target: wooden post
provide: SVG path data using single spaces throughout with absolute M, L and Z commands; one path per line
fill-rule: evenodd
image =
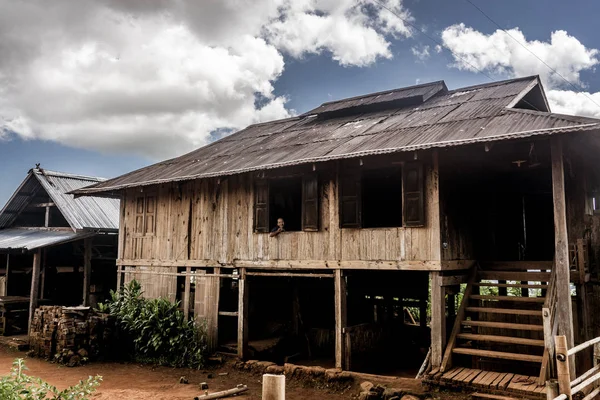
M 568 400 L 571 400 L 572 396 L 571 391 L 571 376 L 569 363 L 567 338 L 563 334 L 555 337 L 556 349 L 556 357 L 557 371 L 558 385 L 560 393 L 567 395 Z
M 245 268 L 240 268 L 239 271 L 240 271 L 238 285 L 239 290 L 238 307 L 238 328 L 237 345 L 238 357 L 243 360 L 247 358 L 248 336 L 248 319 L 249 297 L 249 291 Z
M 574 344 L 572 303 L 570 289 L 570 277 L 569 250 L 567 230 L 565 188 L 562 141 L 560 136 L 551 136 L 550 141 L 551 149 L 554 215 L 555 245 L 556 290 L 557 294 L 557 312 L 556 317 L 558 320 L 558 333 L 565 336 L 566 340 L 566 344 L 570 349 Z M 571 363 L 571 367 L 574 368 L 574 363 Z
M 546 387 L 547 389 L 546 394 L 547 400 L 554 400 L 559 394 L 558 386 L 558 382 L 554 379 L 546 381 Z
M 123 274 L 122 270 L 126 267 L 120 266 L 122 265 L 117 265 L 117 278 L 116 289 L 118 292 L 121 288 L 123 281 Z
M 89 306 L 90 304 L 89 300 L 91 279 L 92 267 L 91 269 L 92 249 L 92 242 L 93 238 L 84 238 L 84 248 L 83 289 L 83 306 Z
M 345 348 L 343 339 L 343 330 L 347 324 L 346 284 L 346 282 L 341 269 L 337 269 L 335 272 L 334 284 L 335 288 L 335 293 L 334 297 L 335 305 L 335 367 L 338 368 L 343 369 L 344 365 L 344 360 Z
M 262 395 L 262 400 L 285 400 L 285 375 L 281 375 L 263 374 Z
M 442 279 L 441 272 L 431 272 L 431 324 L 431 345 L 432 351 L 431 362 L 433 367 L 439 367 L 442 361 L 446 340 L 446 324 L 445 301 L 445 288 L 442 284 Z
M 9 279 L 10 255 L 11 254 L 7 253 L 6 266 L 6 271 L 5 288 L 5 292 L 6 296 L 9 296 Z
M 188 319 L 189 317 L 190 302 L 191 280 L 191 267 L 186 267 L 186 271 L 184 289 L 183 303 L 184 313 L 185 318 Z
M 29 313 L 28 328 L 28 332 L 30 332 L 32 319 L 34 314 L 35 309 L 37 308 L 39 291 L 39 279 L 40 275 L 41 255 L 41 250 L 37 250 L 33 257 L 32 276 L 31 280 L 30 301 Z
M 579 282 L 576 286 L 577 299 L 580 306 L 578 314 L 580 317 L 581 326 L 579 330 L 581 334 L 581 338 L 580 342 L 584 342 L 594 337 L 590 333 L 590 321 L 589 298 L 585 281 L 585 253 L 584 240 L 580 238 L 581 239 L 577 239 L 576 249 L 577 257 L 577 266 L 579 278 Z M 587 349 L 580 353 L 580 363 L 581 370 L 586 371 L 590 369 L 593 365 L 592 358 L 592 353 L 591 349 Z

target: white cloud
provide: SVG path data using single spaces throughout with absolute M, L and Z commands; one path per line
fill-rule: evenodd
M 426 45 L 422 46 L 415 46 L 411 47 L 411 51 L 413 55 L 417 58 L 418 61 L 423 62 L 430 58 L 430 50 L 429 52 L 430 47 Z
M 442 33 L 443 44 L 454 53 L 455 67 L 469 71 L 486 70 L 515 77 L 538 74 L 547 88 L 547 95 L 552 111 L 566 113 L 600 117 L 600 107 L 588 98 L 593 98 L 596 103 L 600 104 L 600 93 L 573 92 L 571 84 L 580 87 L 585 87 L 585 83 L 581 81 L 580 72 L 594 69 L 600 62 L 598 50 L 586 47 L 576 38 L 561 30 L 552 32 L 548 42 L 534 40 L 528 41 L 522 32 L 516 27 L 505 32 L 498 30 L 491 34 L 485 34 L 462 24 L 448 26 Z M 524 45 L 559 74 L 554 73 L 541 61 L 510 37 L 511 36 Z M 569 83 L 565 82 L 564 77 Z
M 287 99 L 273 95 L 273 85 L 284 70 L 284 52 L 296 58 L 311 53 L 326 53 L 342 65 L 368 65 L 381 57 L 391 58 L 388 38 L 410 36 L 410 31 L 397 17 L 369 2 L 326 0 L 143 0 L 125 2 L 120 0 L 56 0 L 48 2 L 0 0 L 0 139 L 12 132 L 23 138 L 56 141 L 67 145 L 110 152 L 132 152 L 158 158 L 176 155 L 207 143 L 211 132 L 220 129 L 236 130 L 255 122 L 285 117 L 294 112 L 286 107 Z M 386 6 L 408 19 L 412 19 L 399 0 L 385 0 Z

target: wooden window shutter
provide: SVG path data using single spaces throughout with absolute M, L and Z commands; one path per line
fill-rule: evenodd
M 156 198 L 153 196 L 146 196 L 145 222 L 144 233 L 146 234 L 153 235 L 155 234 L 156 210 Z
M 404 226 L 409 227 L 419 227 L 425 225 L 424 194 L 424 181 L 423 164 L 419 162 L 411 162 L 405 164 L 403 170 L 403 214 Z
M 135 220 L 135 233 L 140 233 L 140 234 L 144 233 L 144 225 L 145 203 L 145 198 L 142 196 L 136 197 Z
M 361 217 L 362 213 L 361 206 L 361 177 L 359 173 L 356 174 L 343 176 L 340 179 L 340 199 L 339 203 L 340 213 L 340 228 L 361 228 Z
M 255 184 L 254 224 L 254 228 L 255 232 L 265 233 L 269 231 L 269 188 L 267 180 L 257 180 Z
M 303 202 L 302 205 L 302 231 L 318 231 L 319 204 L 318 183 L 318 178 L 316 174 L 306 176 L 303 178 L 302 197 Z

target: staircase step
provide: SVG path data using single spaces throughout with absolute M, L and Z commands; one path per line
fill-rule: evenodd
M 460 348 L 454 348 L 452 353 L 469 355 L 489 358 L 504 359 L 518 361 L 541 363 L 543 357 L 541 356 L 525 354 L 509 353 L 505 352 L 493 351 L 476 349 Z
M 513 283 L 481 282 L 477 282 L 473 285 L 483 287 L 500 287 L 507 288 L 511 287 L 518 288 L 543 289 L 548 289 L 548 284 L 527 284 Z
M 546 272 L 526 272 L 504 271 L 479 271 L 478 274 L 479 278 L 483 280 L 504 280 L 513 281 L 542 282 L 549 282 L 550 278 L 550 273 Z
M 512 344 L 534 346 L 544 346 L 544 341 L 542 340 L 523 338 L 506 336 L 490 335 L 486 335 L 463 333 L 457 334 L 457 338 L 461 339 L 474 341 L 481 342 L 492 342 L 497 343 Z
M 522 302 L 537 303 L 544 303 L 546 298 L 540 297 L 531 297 L 509 296 L 504 296 L 482 295 L 471 295 L 469 298 L 479 300 L 502 301 Z
M 467 320 L 465 321 L 461 321 L 461 325 L 465 326 L 494 328 L 503 329 L 525 330 L 532 331 L 543 331 L 543 325 L 526 324 L 508 323 L 503 322 L 481 321 L 475 321 Z
M 498 308 L 478 307 L 466 307 L 466 312 L 473 312 L 495 314 L 522 315 L 535 316 L 542 316 L 542 310 L 533 310 L 511 309 Z

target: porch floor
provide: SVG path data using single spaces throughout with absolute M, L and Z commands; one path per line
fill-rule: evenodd
M 423 379 L 426 384 L 454 389 L 475 389 L 483 392 L 508 395 L 512 394 L 517 396 L 533 398 L 546 398 L 546 387 L 538 385 L 538 377 L 534 376 L 528 376 L 510 373 L 506 373 L 459 367 L 457 367 L 441 374 L 437 368 L 432 371 Z

